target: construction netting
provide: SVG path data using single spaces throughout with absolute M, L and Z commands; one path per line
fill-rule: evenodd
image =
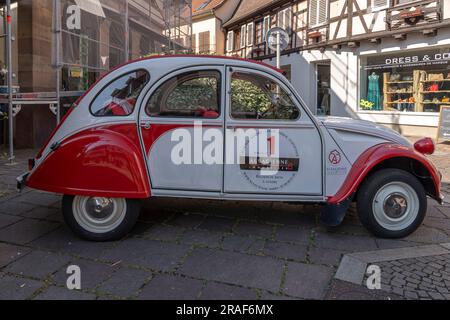
M 180 0 L 60 0 L 55 2 L 55 19 L 57 33 L 55 51 L 56 64 L 63 68 L 63 90 L 83 90 L 97 76 L 113 67 L 129 60 L 152 54 L 172 52 L 188 51 L 191 47 L 191 1 Z M 79 78 L 78 82 L 72 80 Z

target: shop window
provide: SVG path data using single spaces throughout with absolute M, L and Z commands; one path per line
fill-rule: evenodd
M 300 114 L 299 110 L 293 102 L 288 93 L 275 82 L 265 77 L 259 75 L 239 72 L 240 73 L 233 73 L 231 81 L 231 115 L 233 119 L 278 120 L 297 120 Z
M 195 71 L 181 74 L 172 78 L 159 87 L 153 94 L 148 103 L 146 109 L 147 115 L 155 117 L 187 117 L 210 118 L 218 118 L 220 115 L 220 85 L 221 79 L 219 71 Z
M 316 27 L 324 24 L 327 22 L 328 14 L 328 0 L 309 0 L 309 26 L 312 27 Z
M 118 78 L 109 84 L 99 93 L 90 106 L 91 113 L 97 116 L 126 116 L 131 114 L 134 110 L 136 102 L 142 90 L 147 83 L 150 77 L 147 71 L 142 70 L 138 71 L 132 72 Z
M 450 47 L 429 50 L 409 51 L 395 54 L 361 57 L 360 110 L 381 111 L 424 112 L 440 112 L 441 106 L 450 105 Z

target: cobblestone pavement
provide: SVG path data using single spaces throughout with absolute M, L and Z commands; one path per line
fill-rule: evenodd
M 450 254 L 440 255 L 397 260 L 384 262 L 378 264 L 382 271 L 381 284 L 381 290 L 393 293 L 406 299 L 437 299 L 441 300 L 445 299 L 450 300 Z
M 16 177 L 25 170 L 27 158 L 35 153 L 28 150 L 17 152 L 18 165 L 7 167 L 5 157 L 0 162 L 0 299 L 303 299 L 339 299 L 351 297 L 373 299 L 390 297 L 399 298 L 404 296 L 367 293 L 360 288 L 350 288 L 348 284 L 332 280 L 343 254 L 354 252 L 403 247 L 412 247 L 429 243 L 450 242 L 450 205 L 441 207 L 430 200 L 428 214 L 423 226 L 414 234 L 402 240 L 386 240 L 373 238 L 360 224 L 352 207 L 342 226 L 331 230 L 320 225 L 318 221 L 319 205 L 293 205 L 281 203 L 162 199 L 156 199 L 145 202 L 138 225 L 125 240 L 106 243 L 91 243 L 77 239 L 62 223 L 60 211 L 60 196 L 31 190 L 18 194 L 14 190 Z M 65 288 L 67 265 L 79 265 L 82 271 L 82 291 L 70 291 Z M 436 163 L 440 168 L 449 166 L 441 147 L 436 156 Z M 445 191 L 449 193 L 450 176 L 447 169 Z

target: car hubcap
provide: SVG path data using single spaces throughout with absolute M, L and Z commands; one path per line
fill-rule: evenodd
M 74 217 L 80 226 L 89 232 L 98 233 L 105 233 L 113 230 L 122 223 L 126 213 L 126 199 L 118 198 L 88 197 L 76 196 L 73 202 L 73 211 Z
M 406 183 L 400 182 L 392 182 L 380 188 L 374 197 L 372 206 L 375 219 L 383 228 L 393 231 L 402 230 L 410 226 L 416 220 L 419 210 L 419 199 L 414 189 Z

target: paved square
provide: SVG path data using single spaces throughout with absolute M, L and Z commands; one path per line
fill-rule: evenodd
M 407 238 L 397 240 L 375 239 L 360 224 L 353 207 L 340 227 L 330 230 L 318 223 L 319 206 L 275 203 L 173 199 L 153 199 L 145 202 L 137 226 L 127 238 L 114 242 L 94 243 L 81 240 L 73 235 L 62 221 L 60 210 L 60 196 L 26 189 L 22 194 L 15 193 L 14 176 L 26 169 L 26 159 L 34 153 L 28 150 L 18 150 L 18 163 L 11 171 L 5 164 L 5 159 L 0 159 L 0 264 L 0 299 L 244 299 L 336 299 L 359 298 L 366 299 L 407 298 L 449 299 L 449 274 L 448 257 L 432 257 L 427 260 L 392 262 L 387 262 L 382 266 L 389 275 L 383 283 L 383 290 L 377 293 L 333 278 L 344 254 L 394 248 L 415 248 L 426 244 L 450 242 L 450 205 L 440 206 L 430 199 L 428 214 L 421 229 Z M 82 290 L 70 291 L 65 287 L 67 266 L 72 264 L 80 266 Z M 444 173 L 443 192 L 450 194 L 448 163 L 449 146 L 443 145 L 448 150 L 432 157 L 436 164 Z

